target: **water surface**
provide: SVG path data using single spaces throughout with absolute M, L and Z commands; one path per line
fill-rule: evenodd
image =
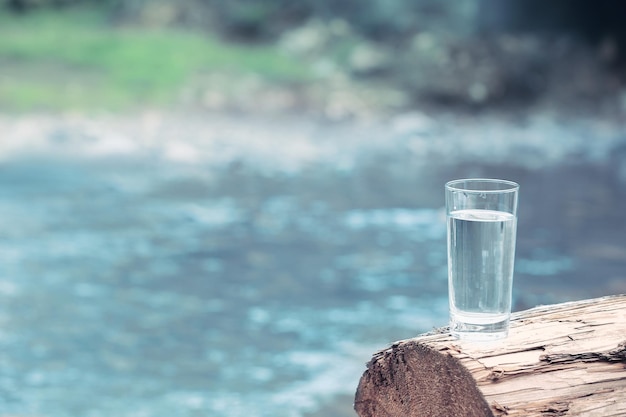
M 352 414 L 348 401 L 372 352 L 392 342 L 447 324 L 447 285 L 443 183 L 458 177 L 498 177 L 517 181 L 521 186 L 513 309 L 626 291 L 626 224 L 626 133 L 619 124 L 593 120 L 571 122 L 539 117 L 519 122 L 486 117 L 478 120 L 448 116 L 439 121 L 421 114 L 408 114 L 385 123 L 331 124 L 307 120 L 267 121 L 226 116 L 189 118 L 151 114 L 135 118 L 27 117 L 1 120 L 0 178 L 0 416 L 159 416 L 296 417 L 314 415 L 344 417 Z

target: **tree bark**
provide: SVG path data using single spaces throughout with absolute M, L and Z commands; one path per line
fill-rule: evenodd
M 534 308 L 513 314 L 509 338 L 496 342 L 472 342 L 456 340 L 450 336 L 447 327 L 412 339 L 400 341 L 374 355 L 360 381 L 355 398 L 355 409 L 360 417 L 491 417 L 622 416 L 626 416 L 626 295 L 619 295 Z

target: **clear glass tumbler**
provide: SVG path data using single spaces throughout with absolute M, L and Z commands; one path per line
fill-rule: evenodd
M 511 307 L 517 221 L 518 183 L 496 179 L 460 179 L 448 182 L 445 186 L 447 222 L 448 273 L 450 316 L 450 330 L 452 335 L 460 339 L 483 341 L 502 339 L 508 335 Z

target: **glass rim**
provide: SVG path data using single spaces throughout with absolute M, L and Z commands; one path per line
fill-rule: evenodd
M 519 184 L 513 181 L 500 179 L 486 178 L 467 178 L 463 179 L 459 179 L 448 181 L 445 185 L 446 190 L 454 191 L 476 193 L 503 193 L 516 192 L 519 188 Z M 468 183 L 485 184 L 500 184 L 506 186 L 500 189 L 489 189 L 485 187 L 464 188 L 459 186 L 459 185 Z

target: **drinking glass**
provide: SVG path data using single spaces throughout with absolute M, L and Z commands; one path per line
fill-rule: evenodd
M 511 181 L 495 179 L 460 179 L 446 183 L 445 188 L 447 223 L 448 282 L 449 292 L 450 326 L 451 334 L 459 339 L 486 341 L 505 338 L 508 334 L 511 307 L 517 221 L 518 184 Z

